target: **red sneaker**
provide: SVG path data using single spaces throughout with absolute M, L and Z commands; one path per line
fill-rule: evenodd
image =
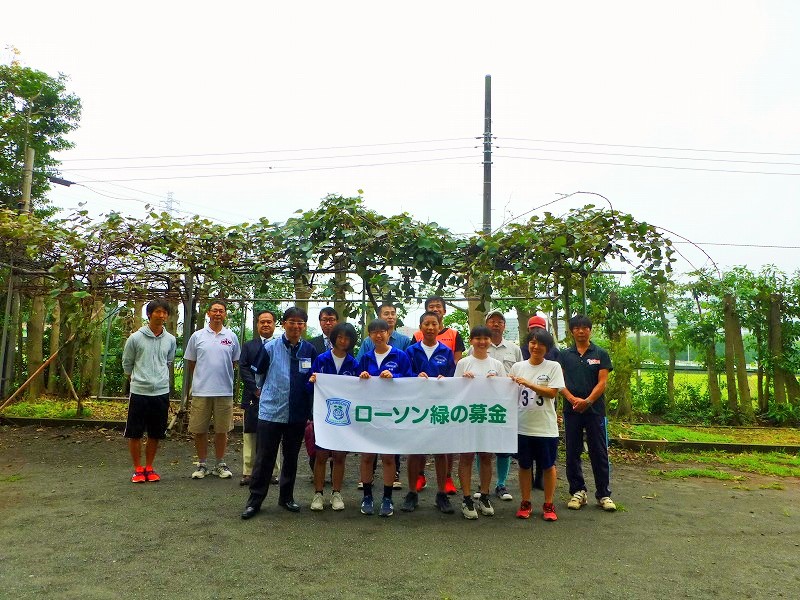
M 416 486 L 416 491 L 419 492 L 424 489 L 425 489 L 427 485 L 426 478 L 424 474 L 420 474 L 417 479 Z
M 144 472 L 145 476 L 147 482 L 156 482 L 160 481 L 160 476 L 151 467 L 147 467 Z
M 546 521 L 557 521 L 557 516 L 555 511 L 555 507 L 553 503 L 543 503 L 543 519 Z
M 449 495 L 453 495 L 457 494 L 457 489 L 453 482 L 452 477 L 447 477 L 446 482 L 444 488 L 444 492 Z
M 516 516 L 517 518 L 526 519 L 530 518 L 532 511 L 532 504 L 528 501 L 523 501 L 520 505 L 520 509 L 517 511 Z
M 131 482 L 136 483 L 142 483 L 146 481 L 145 471 L 143 467 L 136 467 L 134 472 L 131 478 Z

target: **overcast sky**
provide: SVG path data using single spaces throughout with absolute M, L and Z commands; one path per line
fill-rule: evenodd
M 50 196 L 58 206 L 73 207 L 84 201 L 92 212 L 115 211 L 141 216 L 146 202 L 157 204 L 172 191 L 178 209 L 231 223 L 264 217 L 282 222 L 298 209 L 314 209 L 325 194 L 355 195 L 360 188 L 369 207 L 386 214 L 407 211 L 422 221 L 435 221 L 460 234 L 481 228 L 484 75 L 493 75 L 493 226 L 569 193 L 586 190 L 607 196 L 615 208 L 706 245 L 705 250 L 723 267 L 772 263 L 790 273 L 799 267 L 800 130 L 800 3 L 790 1 L 562 2 L 305 2 L 289 3 L 255 2 L 68 3 L 33 1 L 4 5 L 0 28 L 0 43 L 19 48 L 23 64 L 55 74 L 65 72 L 84 107 L 80 128 L 70 136 L 77 146 L 63 155 L 63 176 L 88 187 L 55 188 Z M 565 199 L 543 209 L 559 214 L 593 200 L 589 196 Z M 708 265 L 702 253 L 684 245 L 678 246 L 695 267 Z

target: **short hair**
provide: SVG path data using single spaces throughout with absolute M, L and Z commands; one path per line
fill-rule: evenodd
M 492 334 L 491 330 L 485 325 L 479 325 L 472 328 L 470 332 L 470 339 L 481 337 L 487 337 L 491 338 Z
M 325 315 L 334 316 L 338 321 L 340 317 L 337 311 L 332 307 L 328 306 L 321 309 L 319 313 L 319 320 Z
M 307 312 L 303 309 L 297 306 L 293 306 L 286 309 L 283 314 L 281 321 L 282 323 L 292 318 L 296 318 L 300 319 L 307 324 L 308 318 Z
M 534 340 L 545 346 L 546 350 L 549 351 L 554 346 L 555 342 L 553 336 L 546 330 L 538 327 L 532 329 L 526 337 L 526 343 L 529 344 Z
M 171 308 L 168 302 L 164 299 L 154 299 L 147 304 L 145 309 L 148 319 L 155 310 L 160 308 L 166 311 L 168 315 L 171 315 Z
M 590 318 L 582 314 L 577 314 L 569 319 L 569 327 L 570 331 L 577 327 L 586 327 L 591 330 L 592 328 L 592 322 Z
M 278 322 L 278 317 L 274 311 L 269 309 L 264 309 L 259 311 L 258 311 L 256 315 L 256 320 L 257 322 L 260 317 L 260 316 L 266 313 L 271 315 L 274 322 Z
M 380 313 L 383 308 L 390 308 L 396 311 L 397 307 L 393 304 L 389 302 L 384 302 L 379 306 L 377 310 L 377 314 L 381 314 Z
M 444 299 L 442 296 L 430 296 L 425 300 L 424 307 L 427 311 L 431 302 L 437 302 L 437 301 L 441 303 L 443 307 L 447 307 Z
M 389 331 L 389 325 L 385 320 L 381 319 L 373 319 L 368 325 L 367 330 L 369 334 L 375 331 Z
M 331 331 L 329 338 L 331 346 L 335 346 L 338 337 L 343 335 L 349 338 L 349 344 L 347 350 L 348 354 L 353 350 L 357 341 L 357 334 L 355 328 L 349 323 L 338 323 Z
M 210 311 L 213 306 L 219 304 L 217 305 L 221 305 L 227 312 L 227 303 L 224 301 L 219 299 L 215 299 L 210 301 L 208 305 L 207 311 Z
M 438 316 L 436 313 L 429 311 L 425 311 L 421 316 L 419 320 L 419 322 L 420 326 L 421 326 L 425 318 L 426 317 L 430 316 L 436 318 L 438 323 Z

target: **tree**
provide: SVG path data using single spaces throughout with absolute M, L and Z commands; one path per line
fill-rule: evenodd
M 53 152 L 69 149 L 73 145 L 65 136 L 77 127 L 81 112 L 81 99 L 66 90 L 67 76 L 60 72 L 56 79 L 41 71 L 22 66 L 15 61 L 8 65 L 0 65 L 0 205 L 10 208 L 16 208 L 21 198 L 21 188 L 26 147 L 35 149 L 35 159 L 31 195 L 32 205 L 42 207 L 45 203 L 45 195 L 49 188 L 48 176 L 57 174 L 58 161 L 52 156 Z

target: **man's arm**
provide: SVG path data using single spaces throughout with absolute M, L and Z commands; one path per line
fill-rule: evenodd
M 250 391 L 254 390 L 256 386 L 255 381 L 255 376 L 250 367 L 257 353 L 252 357 L 251 345 L 247 342 L 242 348 L 239 365 L 240 377 L 245 386 L 246 390 Z

